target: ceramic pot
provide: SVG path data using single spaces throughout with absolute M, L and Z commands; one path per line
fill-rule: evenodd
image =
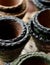
M 48 9 L 44 9 L 39 12 L 35 14 L 34 18 L 33 18 L 30 20 L 31 24 L 30 23 L 32 31 L 31 33 L 35 42 L 37 46 L 40 51 L 50 52 L 50 8 L 46 8 Z
M 29 34 L 28 26 L 21 20 L 19 18 L 10 16 L 2 16 L 4 17 L 0 17 L 0 58 L 4 59 L 2 60 L 8 62 L 8 61 L 12 61 L 17 58 L 20 54 L 25 45 L 28 41 L 30 37 Z
M 32 53 L 26 54 L 22 56 L 21 56 L 13 62 L 11 62 L 13 63 L 9 65 L 49 65 L 50 64 L 49 60 L 50 61 L 48 57 L 47 59 L 47 55 L 45 53 L 39 52 L 41 53 L 36 52 Z
M 0 10 L 3 11 L 4 11 L 8 12 L 6 11 L 11 12 L 13 11 L 10 11 L 16 8 L 17 10 L 19 6 L 19 8 L 22 6 L 23 2 L 23 0 L 8 0 L 10 1 L 4 0 L 0 0 Z
M 49 7 L 50 5 L 50 0 L 39 0 L 39 2 L 40 2 L 44 5 Z
M 17 0 L 8 0 L 10 1 L 4 0 L 0 0 L 0 5 L 5 6 L 13 6 L 19 3 L 18 2 Z M 20 1 L 21 0 L 19 0 L 19 1 Z
M 13 6 L 6 6 L 0 5 L 0 12 L 2 12 L 0 15 L 11 15 L 9 16 L 13 15 L 11 16 L 16 16 L 20 18 L 24 18 L 23 17 L 25 14 L 27 10 L 28 6 L 26 5 L 28 5 L 26 0 L 25 1 L 23 0 L 19 0 L 18 4 L 17 4 Z

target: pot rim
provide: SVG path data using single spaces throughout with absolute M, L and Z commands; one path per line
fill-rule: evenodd
M 34 57 L 41 57 L 43 59 L 47 59 L 44 61 L 47 61 L 48 65 L 49 65 L 50 60 L 50 56 L 49 56 L 43 52 L 34 52 L 32 53 L 33 52 L 26 54 L 18 56 L 20 57 L 16 59 L 10 64 L 13 65 L 21 65 L 22 62 L 29 58 Z
M 26 2 L 25 1 L 26 6 L 24 7 L 26 7 L 21 13 L 17 14 L 11 14 L 3 12 L 3 14 L 0 14 L 0 16 L 4 16 L 3 15 L 5 16 L 10 15 L 8 16 L 13 16 L 11 15 L 18 17 L 24 14 L 24 12 L 25 14 L 28 8 L 28 2 L 29 1 L 25 0 Z M 1 10 L 1 12 L 2 12 L 2 11 Z
M 28 26 L 20 19 L 16 17 L 13 17 L 13 16 L 6 16 L 5 17 L 3 16 L 3 17 L 0 17 L 0 20 L 2 20 L 2 19 L 13 19 L 20 23 L 22 26 L 23 29 L 25 29 L 25 30 L 22 30 L 22 34 L 20 34 L 18 37 L 10 40 L 3 40 L 3 39 L 0 39 L 0 45 L 3 46 L 7 47 L 7 46 L 14 46 L 14 45 L 18 45 L 28 37 L 29 31 L 28 31 Z M 16 41 L 13 41 L 17 39 L 17 42 Z M 25 26 L 24 28 L 23 26 Z M 20 38 L 21 36 L 22 38 Z M 26 34 L 24 35 L 24 34 Z M 20 21 L 20 22 L 19 21 Z M 26 33 L 25 33 L 26 32 Z M 19 41 L 20 40 L 20 41 Z M 8 44 L 7 44 L 8 43 Z M 23 44 L 24 44 L 24 43 Z
M 43 12 L 47 10 L 50 10 L 50 8 L 49 8 L 44 9 L 46 8 L 43 9 L 36 14 L 35 13 L 36 19 L 35 17 L 37 25 L 41 28 L 42 31 L 42 29 L 45 30 L 46 33 L 48 31 L 49 34 L 50 32 L 50 28 L 44 26 L 39 23 L 41 22 L 38 22 L 38 16 Z
M 10 6 L 6 6 L 0 5 L 0 8 L 4 8 L 2 9 L 6 8 L 5 9 L 9 8 L 9 9 L 13 8 L 17 7 L 16 8 L 22 4 L 23 0 L 19 0 L 21 1 L 17 4 L 19 5 Z
M 50 34 L 50 28 L 47 28 L 39 24 L 37 19 L 38 14 L 41 13 L 42 11 L 46 10 L 46 9 L 43 9 L 44 10 L 38 11 L 38 13 L 35 14 L 32 19 L 30 19 L 30 24 L 29 25 L 30 25 L 30 30 L 32 31 L 30 33 L 35 38 L 40 41 L 48 43 L 49 45 L 50 39 L 47 39 L 47 37 L 44 39 L 45 36 L 43 37 L 43 36 L 45 34 L 45 35 L 48 34 L 48 35 Z M 36 30 L 35 30 L 31 28 L 31 24 L 33 24 L 33 26 Z M 39 31 L 44 33 L 44 34 L 39 33 Z M 50 9 L 50 8 L 47 8 L 47 9 Z M 37 32 L 36 32 L 37 31 Z M 37 34 L 36 33 L 37 33 Z
M 14 16 L 21 16 L 22 15 L 27 11 L 28 7 L 28 2 L 29 1 L 25 0 L 25 3 L 26 7 L 24 11 L 17 15 Z

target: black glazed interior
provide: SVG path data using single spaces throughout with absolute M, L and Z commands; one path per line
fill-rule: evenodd
M 0 39 L 6 40 L 13 39 L 17 37 L 21 34 L 22 30 L 22 28 L 20 24 L 14 20 L 8 20 L 10 19 L 7 20 L 3 19 L 5 20 L 0 20 Z
M 45 27 L 50 28 L 50 9 L 49 9 L 42 11 L 38 16 L 38 21 L 41 25 Z
M 47 62 L 46 63 L 42 57 L 31 57 L 29 58 L 28 58 L 21 63 L 21 65 L 48 65 Z

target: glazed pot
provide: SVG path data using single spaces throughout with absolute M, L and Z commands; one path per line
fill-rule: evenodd
M 18 2 L 17 0 L 8 0 L 10 1 L 4 0 L 0 0 L 0 5 L 5 6 L 13 6 L 19 3 Z
M 47 56 L 45 53 L 39 52 L 41 53 L 35 52 L 33 53 L 26 54 L 22 56 L 18 56 L 20 57 L 13 62 L 11 62 L 13 63 L 9 65 L 50 65 L 50 59 L 49 61 L 50 56 L 48 59 Z
M 32 31 L 31 33 L 35 42 L 37 46 L 40 51 L 50 52 L 50 8 L 46 8 L 48 9 L 44 9 L 39 12 L 35 14 L 34 18 L 33 18 L 30 20 L 31 24 L 30 23 Z
M 17 9 L 21 7 L 23 3 L 23 0 L 7 0 L 9 1 L 5 0 L 0 0 L 0 10 L 7 11 L 9 12 L 14 9 L 16 8 Z M 9 10 L 10 10 L 10 11 L 9 11 Z
M 28 41 L 30 37 L 29 34 L 28 27 L 23 21 L 16 17 L 8 16 L 2 16 L 4 17 L 0 17 L 0 58 L 4 59 L 2 60 L 8 62 L 8 61 L 12 61 L 17 58 L 20 54 L 25 45 Z
M 50 5 L 50 0 L 39 0 L 39 2 L 40 2 L 44 5 L 49 7 Z
M 0 12 L 2 12 L 1 16 L 2 15 L 3 15 L 4 12 L 4 15 L 11 15 L 9 16 L 13 15 L 11 16 L 16 16 L 20 18 L 24 18 L 23 17 L 25 14 L 27 10 L 28 6 L 26 5 L 28 5 L 26 0 L 25 1 L 23 0 L 19 0 L 19 1 L 18 4 L 17 4 L 13 6 L 14 5 L 10 6 L 6 6 L 0 5 Z M 17 0 L 17 1 L 18 1 L 18 0 Z

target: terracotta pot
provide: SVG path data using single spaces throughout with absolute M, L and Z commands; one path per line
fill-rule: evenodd
M 45 53 L 39 52 L 41 53 L 35 52 L 33 53 L 26 54 L 22 56 L 21 56 L 13 62 L 11 62 L 13 63 L 9 65 L 32 65 L 30 64 L 35 65 L 49 65 L 50 64 L 49 60 L 50 61 L 48 57 L 47 59 L 47 55 Z
M 20 54 L 25 45 L 28 41 L 30 37 L 29 35 L 28 26 L 24 23 L 22 23 L 24 22 L 16 17 L 8 16 L 4 16 L 6 17 L 0 17 L 0 58 L 4 59 L 2 60 L 8 62 L 8 61 L 12 61 L 17 58 Z
M 21 5 L 20 5 L 17 7 L 12 7 L 14 8 L 8 7 L 9 8 L 5 7 L 7 8 L 2 7 L 4 8 L 0 8 L 0 13 L 1 11 L 0 15 L 2 15 L 6 16 L 6 15 L 20 17 L 18 18 L 23 18 L 23 17 L 27 11 L 28 5 L 27 3 L 29 3 L 25 0 L 25 1 L 23 0 Z
M 18 4 L 18 0 L 0 0 L 0 5 L 7 6 L 12 6 Z
M 45 9 L 37 13 L 34 17 L 33 19 L 32 17 L 31 24 L 30 23 L 32 31 L 31 33 L 35 42 L 37 46 L 40 51 L 50 52 L 50 8 L 46 8 L 48 9 Z
M 9 1 L 5 0 L 0 0 L 0 9 L 3 10 L 3 11 L 8 9 L 8 10 L 19 7 L 22 5 L 23 1 L 24 0 L 7 0 Z

